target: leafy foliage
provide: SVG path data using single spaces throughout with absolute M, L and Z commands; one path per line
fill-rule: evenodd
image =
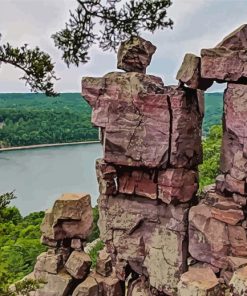
M 99 217 L 99 213 L 98 206 L 95 206 L 93 209 L 93 229 L 91 234 L 88 238 L 87 241 L 90 242 L 94 241 L 95 239 L 99 238 L 100 233 L 99 230 L 98 225 L 97 225 Z
M 6 290 L 6 287 L 16 281 L 21 279 L 33 270 L 36 259 L 37 256 L 46 249 L 45 247 L 40 244 L 40 225 L 44 216 L 44 212 L 33 213 L 25 217 L 22 217 L 19 211 L 16 207 L 10 207 L 6 206 L 3 210 L 2 220 L 0 224 L 0 292 Z
M 14 194 L 13 190 L 12 192 L 8 193 L 7 193 L 0 195 L 0 222 L 1 220 L 1 211 L 6 208 L 6 206 L 10 204 L 11 200 L 15 199 L 17 197 Z
M 99 240 L 91 250 L 90 249 L 89 255 L 92 262 L 92 267 L 94 268 L 96 265 L 97 260 L 99 251 L 100 251 L 104 248 L 104 244 L 103 241 Z
M 0 64 L 4 63 L 12 65 L 24 71 L 24 75 L 20 79 L 25 81 L 25 82 L 31 89 L 34 92 L 40 91 L 45 93 L 48 96 L 55 96 L 56 94 L 54 91 L 54 81 L 57 80 L 54 70 L 54 65 L 51 60 L 50 56 L 46 53 L 42 51 L 37 47 L 30 49 L 26 43 L 20 47 L 14 47 L 8 43 L 0 45 Z M 1 39 L 1 33 L 0 36 Z
M 121 41 L 130 37 L 139 35 L 141 30 L 153 32 L 157 29 L 163 29 L 167 27 L 173 28 L 173 21 L 167 18 L 167 10 L 172 4 L 171 0 L 131 0 L 127 1 L 117 0 L 109 0 L 104 4 L 99 0 L 77 0 L 79 6 L 74 13 L 70 12 L 70 18 L 64 29 L 52 35 L 56 46 L 63 51 L 63 59 L 67 65 L 74 64 L 77 66 L 81 63 L 86 63 L 89 59 L 88 51 L 93 44 L 98 43 L 99 47 L 105 50 L 114 49 L 115 51 Z
M 200 178 L 200 188 L 202 188 L 207 185 L 209 185 L 215 182 L 215 178 L 219 173 L 220 153 L 222 134 L 222 126 L 218 125 L 216 126 L 211 127 L 210 131 L 207 137 L 204 139 L 203 144 L 203 164 L 199 166 Z

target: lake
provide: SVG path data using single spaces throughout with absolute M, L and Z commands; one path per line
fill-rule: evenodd
M 90 193 L 92 200 L 92 205 L 96 206 L 98 195 L 98 185 L 95 170 L 95 159 L 102 157 L 102 148 L 100 143 L 94 144 L 85 144 L 66 146 L 40 148 L 24 150 L 4 151 L 0 152 L 0 193 L 8 192 L 14 190 L 17 197 L 12 203 L 18 207 L 23 215 L 36 211 L 44 210 L 51 207 L 57 197 L 66 192 L 76 193 L 85 192 Z

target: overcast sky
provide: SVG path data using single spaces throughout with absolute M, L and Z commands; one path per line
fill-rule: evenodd
M 157 46 L 157 50 L 149 67 L 147 73 L 161 76 L 166 85 L 171 84 L 176 84 L 175 76 L 185 53 L 190 52 L 195 54 L 199 54 L 201 48 L 208 48 L 213 47 L 223 39 L 223 37 L 241 25 L 247 22 L 247 0 L 173 0 L 173 4 L 168 10 L 168 16 L 174 20 L 174 30 L 167 29 L 152 34 L 143 34 L 143 37 L 148 39 Z M 31 46 L 39 46 L 51 55 L 56 65 L 56 69 L 57 75 L 62 79 L 55 85 L 58 92 L 80 92 L 80 81 L 82 76 L 90 75 L 95 76 L 101 76 L 108 72 L 116 69 L 116 55 L 112 52 L 104 53 L 96 47 L 91 50 L 91 61 L 86 65 L 81 65 L 79 68 L 73 67 L 69 69 L 63 63 L 60 58 L 62 54 L 54 47 L 53 40 L 49 37 L 53 33 L 64 27 L 64 24 L 69 17 L 69 9 L 73 10 L 76 6 L 76 0 L 0 0 L 0 31 L 2 34 L 2 39 L 0 42 L 9 42 L 14 45 L 21 45 L 26 42 Z M 0 69 L 0 92 L 28 92 L 29 90 L 22 81 L 17 80 L 21 73 L 20 71 L 8 65 L 2 65 Z M 213 91 L 222 89 L 222 85 L 215 85 L 211 90 Z

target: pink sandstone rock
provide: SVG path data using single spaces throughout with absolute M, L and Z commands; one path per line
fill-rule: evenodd
M 213 80 L 201 78 L 201 58 L 196 56 L 193 54 L 187 53 L 184 58 L 183 62 L 177 74 L 176 79 L 183 83 L 185 83 L 189 88 L 196 89 L 206 90 L 213 84 Z
M 156 199 L 157 197 L 157 188 L 158 184 L 154 182 L 154 172 L 145 172 L 142 170 L 124 170 L 124 168 L 122 173 L 120 172 L 118 180 L 119 185 L 118 189 L 119 193 L 131 194 L 135 194 L 141 196 L 147 197 L 152 199 Z
M 122 264 L 115 264 L 117 274 L 121 279 L 125 279 L 126 275 L 124 269 L 119 269 L 120 266 L 127 267 L 128 263 L 133 269 L 133 270 L 141 275 L 145 272 L 149 277 L 151 286 L 163 292 L 170 292 L 174 290 L 179 280 L 179 275 L 185 271 L 187 254 L 186 247 L 185 232 L 186 228 L 185 224 L 187 213 L 188 205 L 177 205 L 177 206 L 161 204 L 154 200 L 132 196 L 128 197 L 124 195 L 119 194 L 114 197 L 101 195 L 99 201 L 99 206 L 100 218 L 99 223 L 101 238 L 105 242 L 115 261 Z
M 126 41 L 122 42 L 119 48 L 118 52 L 117 61 L 118 59 L 117 65 L 118 69 L 122 69 L 128 72 L 135 72 L 146 73 L 146 69 L 149 64 L 150 64 L 152 56 L 156 50 L 156 47 L 150 42 L 140 37 L 132 37 L 132 38 Z
M 197 206 L 192 207 L 189 212 L 189 251 L 192 257 L 200 261 L 208 263 L 219 268 L 224 268 L 227 264 L 226 258 L 229 253 L 229 239 L 227 231 L 227 224 L 216 219 L 212 217 L 211 209 L 207 206 L 202 204 Z
M 65 268 L 67 271 L 73 278 L 78 279 L 85 279 L 89 273 L 90 269 L 92 263 L 90 258 L 89 255 L 83 252 L 75 251 L 73 251 L 69 257 L 65 265 Z
M 104 128 L 105 132 L 104 139 L 104 159 L 109 162 L 119 165 L 156 167 L 162 165 L 166 165 L 168 158 L 169 143 L 170 115 L 168 108 L 167 95 L 164 95 L 164 88 L 162 80 L 158 77 L 136 73 L 110 73 L 101 78 L 103 86 L 99 96 L 94 96 L 94 101 L 92 97 L 95 93 L 91 78 L 83 78 L 82 83 L 82 93 L 85 98 L 93 108 L 92 121 L 94 125 Z
M 236 51 L 231 50 L 224 47 L 217 47 L 219 48 L 207 49 L 201 49 L 201 76 L 206 79 L 212 79 L 221 82 L 239 82 L 247 84 L 247 49 Z
M 229 224 L 228 228 L 228 232 L 230 245 L 231 254 L 234 256 L 239 257 L 246 257 L 247 255 L 247 242 L 246 233 L 244 228 L 240 226 L 230 226 Z
M 127 296 L 150 296 L 150 288 L 148 282 L 144 280 L 146 279 L 143 277 L 142 277 L 128 283 L 128 292 Z
M 224 38 L 216 47 L 224 47 L 228 49 L 235 50 L 243 50 L 247 48 L 247 24 L 245 24 L 241 26 Z
M 199 101 L 202 97 L 198 95 L 197 91 L 180 87 L 172 86 L 170 87 L 165 87 L 165 92 L 169 98 L 171 112 L 172 126 L 171 124 L 170 155 L 170 164 L 176 168 L 193 168 L 202 162 L 201 130 L 202 120 L 203 119 L 199 109 Z
M 168 204 L 172 201 L 186 202 L 193 198 L 198 188 L 198 176 L 197 172 L 191 170 L 187 170 L 182 168 L 180 169 L 169 169 L 159 172 L 158 177 L 158 190 L 159 188 L 158 198 L 164 202 Z
M 103 159 L 99 159 L 97 160 L 96 161 L 96 173 L 99 186 L 99 192 L 102 194 L 116 194 L 117 192 L 116 184 L 115 180 L 117 176 L 117 173 L 115 167 L 111 166 L 113 165 L 107 164 Z
M 41 225 L 41 230 L 43 237 L 43 242 L 50 241 L 56 241 L 61 240 L 67 238 L 80 238 L 85 240 L 91 232 L 93 224 L 93 217 L 91 203 L 91 199 L 90 195 L 82 193 L 84 194 L 64 194 L 58 199 L 56 201 L 52 209 L 47 211 Z
M 85 98 L 93 108 L 92 121 L 94 125 L 101 127 L 104 131 L 104 161 L 118 165 L 133 166 L 145 166 L 150 168 L 159 167 L 165 168 L 169 162 L 176 167 L 194 167 L 200 163 L 202 159 L 201 136 L 201 130 L 202 116 L 200 113 L 197 92 L 189 89 L 178 87 L 164 87 L 162 80 L 157 77 L 135 73 L 110 73 L 102 78 L 95 79 L 91 78 L 83 78 L 82 83 L 82 93 Z M 95 85 L 101 85 L 101 90 L 98 91 L 94 90 Z
M 212 270 L 209 268 L 192 268 L 192 269 L 182 275 L 178 287 L 178 296 L 184 296 L 188 295 L 193 296 L 199 295 L 206 296 L 222 296 L 224 295 L 220 288 L 219 281 L 216 277 Z
M 107 253 L 106 249 L 104 249 L 99 252 L 96 264 L 96 272 L 102 276 L 106 277 L 110 275 L 112 272 L 112 261 L 110 256 L 109 253 Z

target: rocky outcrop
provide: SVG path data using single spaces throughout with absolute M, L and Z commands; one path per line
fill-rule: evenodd
M 99 223 L 101 237 L 111 258 L 119 280 L 128 282 L 128 295 L 203 295 L 224 295 L 223 280 L 229 287 L 230 277 L 234 271 L 229 267 L 236 259 L 227 259 L 246 256 L 246 233 L 242 225 L 245 219 L 246 169 L 246 130 L 244 122 L 246 93 L 246 26 L 242 26 L 213 49 L 203 49 L 200 57 L 187 53 L 177 76 L 180 86 L 165 86 L 159 77 L 146 75 L 146 67 L 150 62 L 154 48 L 148 41 L 136 38 L 122 43 L 118 55 L 118 67 L 127 72 L 112 72 L 101 78 L 86 77 L 82 78 L 82 95 L 93 108 L 92 123 L 101 129 L 104 158 L 96 161 L 96 169 L 100 192 L 99 203 L 100 218 Z M 203 91 L 210 87 L 214 81 L 229 82 L 225 95 L 224 136 L 221 167 L 222 173 L 216 180 L 216 185 L 205 191 L 204 198 L 197 205 L 195 196 L 198 186 L 198 165 L 202 162 L 201 125 L 204 112 L 204 104 Z M 222 278 L 218 280 L 213 273 L 221 274 Z M 199 269 L 205 276 L 199 277 Z
M 187 229 L 189 208 L 198 188 L 198 172 L 197 167 L 202 161 L 201 128 L 203 113 L 202 109 L 203 99 L 202 93 L 184 86 L 164 86 L 161 78 L 145 74 L 137 62 L 138 70 L 134 66 L 133 52 L 138 53 L 138 57 L 142 60 L 144 53 L 149 56 L 149 64 L 151 57 L 150 48 L 155 48 L 146 41 L 138 39 L 133 48 L 131 40 L 121 45 L 118 55 L 118 63 L 127 73 L 112 72 L 101 78 L 86 77 L 82 78 L 82 95 L 93 108 L 92 123 L 96 126 L 101 128 L 104 157 L 96 161 L 96 169 L 99 186 L 100 196 L 98 201 L 100 218 L 99 223 L 101 238 L 106 243 L 106 249 L 112 260 L 118 279 L 122 281 L 128 281 L 128 295 L 153 295 L 157 293 L 175 295 L 180 277 L 187 269 L 188 246 Z M 106 260 L 100 260 L 97 269 L 104 267 L 103 274 L 106 268 Z
M 30 296 L 79 296 L 83 295 L 102 296 L 123 296 L 123 289 L 119 279 L 115 276 L 115 270 L 112 266 L 111 256 L 102 250 L 96 265 L 96 271 L 91 269 L 91 260 L 87 253 L 86 241 L 92 229 L 93 221 L 93 217 L 90 194 L 64 194 L 55 201 L 53 208 L 47 211 L 41 226 L 42 236 L 41 242 L 48 246 L 48 250 L 38 256 L 33 272 L 27 278 L 43 282 L 36 291 L 31 292 Z M 12 288 L 14 292 L 14 285 Z
M 214 48 L 201 50 L 201 58 L 191 54 L 187 54 L 177 75 L 179 86 L 165 86 L 161 78 L 145 74 L 155 49 L 151 43 L 139 37 L 135 37 L 121 44 L 118 54 L 118 67 L 126 72 L 111 72 L 100 78 L 86 77 L 82 78 L 82 95 L 92 108 L 92 123 L 101 129 L 103 152 L 103 158 L 96 161 L 96 170 L 100 195 L 98 200 L 100 235 L 105 244 L 105 249 L 101 251 L 95 269 L 91 269 L 91 262 L 83 247 L 92 227 L 92 213 L 89 195 L 64 195 L 56 201 L 52 210 L 47 211 L 41 227 L 43 243 L 49 246 L 49 250 L 38 257 L 33 277 L 46 279 L 47 284 L 34 296 L 89 296 L 219 296 L 224 295 L 241 296 L 247 294 L 247 216 L 246 212 L 247 196 L 247 129 L 246 125 L 247 109 L 247 26 L 244 25 L 228 36 Z M 204 111 L 203 91 L 210 87 L 214 81 L 228 83 L 224 96 L 223 138 L 220 173 L 214 184 L 204 189 L 200 200 L 196 195 L 198 187 L 198 166 L 202 161 L 201 128 Z

